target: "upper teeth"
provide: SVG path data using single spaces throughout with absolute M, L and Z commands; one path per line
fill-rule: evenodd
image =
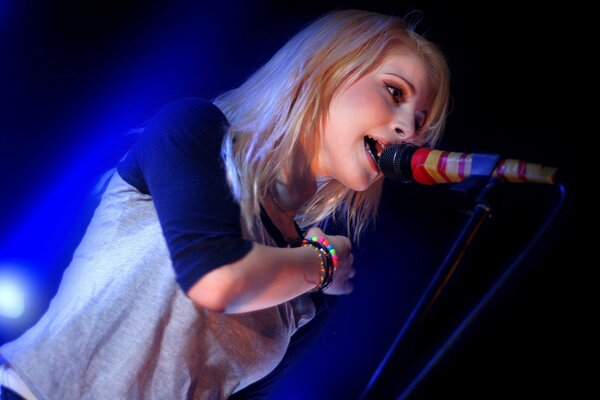
M 368 138 L 376 142 L 376 150 L 378 158 L 382 154 L 384 147 L 377 139 L 367 135 Z
M 368 135 L 366 137 L 365 143 L 365 147 L 368 152 L 373 158 L 377 163 L 383 151 L 384 147 L 378 140 Z

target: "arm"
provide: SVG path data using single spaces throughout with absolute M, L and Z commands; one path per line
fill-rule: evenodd
M 231 313 L 252 311 L 277 305 L 296 297 L 314 288 L 318 283 L 320 276 L 320 258 L 311 247 L 287 248 L 276 248 L 254 243 L 251 251 L 243 258 L 235 262 L 216 269 L 208 273 L 191 287 L 187 294 L 195 303 L 214 311 Z M 339 259 L 334 281 L 325 292 L 329 294 L 349 294 L 353 289 L 350 279 L 356 273 L 352 266 L 354 258 L 351 252 L 351 244 L 348 238 L 341 236 L 327 236 L 336 249 Z M 320 228 L 311 228 L 307 234 L 311 236 L 326 236 Z
M 311 248 L 302 247 L 296 248 L 282 248 L 270 247 L 255 243 L 251 251 L 241 259 L 235 262 L 210 271 L 191 287 L 187 294 L 197 304 L 213 311 L 226 312 L 247 312 L 265 308 L 280 304 L 306 292 L 315 287 L 319 279 L 320 273 L 320 259 Z
M 123 178 L 142 192 L 151 194 L 170 253 L 178 282 L 185 293 L 200 306 L 219 312 L 238 312 L 255 310 L 282 303 L 312 289 L 319 280 L 320 259 L 311 248 L 282 249 L 268 247 L 242 239 L 239 206 L 234 200 L 228 188 L 220 157 L 220 148 L 226 119 L 215 106 L 193 99 L 185 99 L 165 107 L 150 123 L 127 156 L 117 168 Z M 349 239 L 336 235 L 335 247 L 340 252 L 350 248 Z M 335 281 L 328 293 L 336 287 Z M 319 229 L 315 234 L 323 235 Z

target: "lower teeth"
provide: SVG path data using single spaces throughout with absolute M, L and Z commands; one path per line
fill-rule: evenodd
M 374 154 L 373 154 L 367 144 L 366 149 L 366 150 L 372 159 L 374 160 L 375 164 L 377 164 L 377 159 Z

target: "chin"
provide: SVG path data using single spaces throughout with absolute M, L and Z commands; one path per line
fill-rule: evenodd
M 371 185 L 372 184 L 367 184 L 369 185 L 363 185 L 352 187 L 350 188 L 353 190 L 357 192 L 362 192 L 367 190 Z
M 357 192 L 361 192 L 365 191 L 371 187 L 374 183 L 381 179 L 382 175 L 378 175 L 377 177 L 373 179 L 363 180 L 357 180 L 353 182 L 350 183 L 352 184 L 346 184 L 344 183 L 347 187 Z
M 381 172 L 377 173 L 369 171 L 345 171 L 344 170 L 345 174 L 333 174 L 329 175 L 330 177 L 349 189 L 357 192 L 361 192 L 365 191 L 370 188 L 373 184 L 377 182 L 384 177 Z

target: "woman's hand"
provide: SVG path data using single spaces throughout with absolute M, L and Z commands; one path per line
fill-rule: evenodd
M 353 289 L 353 285 L 350 280 L 355 274 L 355 270 L 353 266 L 354 257 L 351 251 L 352 244 L 348 237 L 337 235 L 326 235 L 320 228 L 314 227 L 307 231 L 307 236 L 324 236 L 333 246 L 338 256 L 338 263 L 332 284 L 328 288 L 324 290 L 324 293 L 332 295 L 350 294 Z

